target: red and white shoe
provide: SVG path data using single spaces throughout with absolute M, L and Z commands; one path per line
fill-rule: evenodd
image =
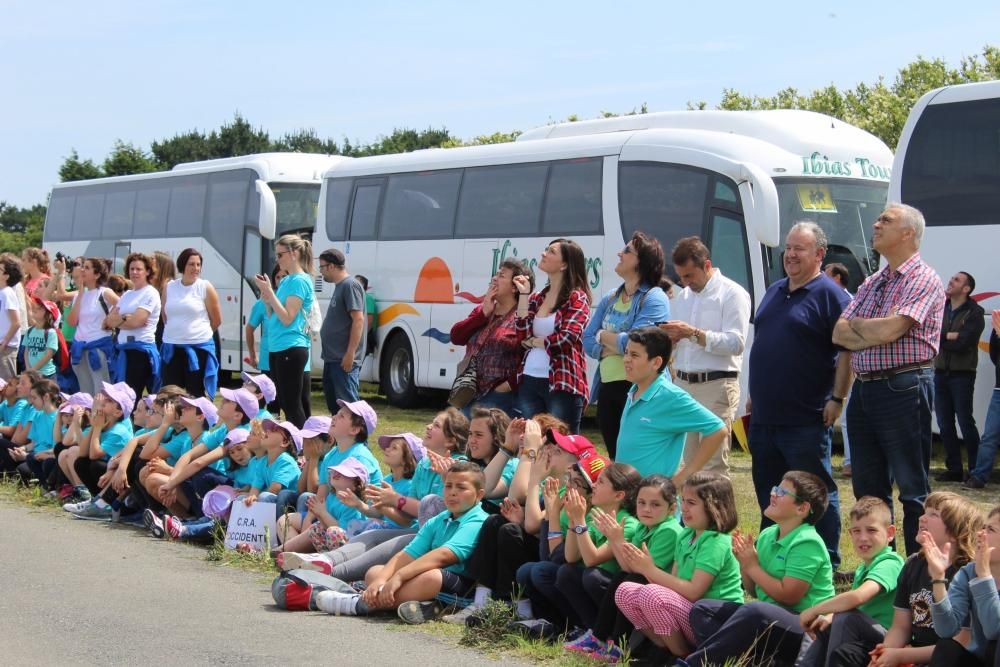
M 277 566 L 283 571 L 287 571 L 300 569 L 319 572 L 326 575 L 332 575 L 333 563 L 326 555 L 318 553 L 312 553 L 308 554 L 289 552 L 282 552 L 277 556 L 276 561 Z

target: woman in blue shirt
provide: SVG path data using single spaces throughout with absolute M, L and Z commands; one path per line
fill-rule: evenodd
M 309 408 L 310 373 L 306 370 L 311 344 L 308 326 L 308 316 L 314 300 L 313 275 L 313 259 L 311 243 L 294 234 L 281 236 L 275 245 L 278 265 L 286 274 L 275 291 L 267 275 L 256 275 L 261 300 L 267 304 L 271 312 L 266 321 L 269 348 L 271 375 L 276 384 L 278 400 L 285 418 L 300 429 L 311 412 Z

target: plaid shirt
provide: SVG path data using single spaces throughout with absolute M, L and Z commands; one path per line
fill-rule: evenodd
M 590 315 L 590 305 L 585 293 L 581 290 L 573 290 L 567 299 L 554 313 L 554 333 L 544 338 L 544 347 L 550 358 L 549 383 L 550 391 L 563 391 L 582 396 L 586 402 L 588 395 L 586 362 L 583 351 L 582 336 Z M 532 336 L 533 320 L 549 289 L 548 287 L 530 297 L 528 317 L 516 318 L 514 324 L 520 342 Z M 527 350 L 522 358 L 518 371 L 518 382 L 522 380 L 524 365 L 527 355 Z
M 914 321 L 913 326 L 900 338 L 889 343 L 852 352 L 852 368 L 856 373 L 888 370 L 897 367 L 932 361 L 938 351 L 945 295 L 939 276 L 916 253 L 893 271 L 888 265 L 865 280 L 853 300 L 843 312 L 842 317 L 848 320 L 858 317 L 866 319 L 889 317 L 896 314 L 906 316 Z

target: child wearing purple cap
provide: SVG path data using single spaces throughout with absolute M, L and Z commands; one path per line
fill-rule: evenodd
M 380 486 L 372 488 L 372 496 L 381 497 L 381 490 L 390 489 L 401 497 L 409 496 L 413 476 L 418 462 L 426 456 L 426 451 L 420 440 L 411 434 L 402 434 L 397 436 L 383 436 L 379 438 L 378 443 L 383 452 L 383 460 L 390 470 L 390 474 L 385 477 Z M 370 504 L 366 502 L 367 494 L 360 497 L 341 497 L 343 502 L 373 520 L 365 523 L 365 530 L 385 529 L 394 530 L 414 529 L 418 526 L 415 518 L 401 524 L 387 517 L 384 512 L 384 507 L 374 502 Z
M 286 513 L 278 527 L 278 536 L 284 550 L 310 549 L 314 551 L 329 551 L 342 546 L 352 536 L 363 529 L 365 516 L 350 504 L 350 500 L 361 501 L 368 481 L 367 469 L 360 460 L 350 457 L 339 464 L 328 469 L 328 482 L 332 491 L 323 506 L 314 497 L 310 499 L 309 512 L 316 516 L 316 521 L 310 524 L 303 523 L 304 516 Z
M 91 419 L 91 430 L 80 442 L 77 459 L 74 463 L 74 469 L 82 482 L 86 485 L 92 496 L 100 494 L 95 500 L 64 504 L 64 509 L 81 518 L 100 520 L 110 520 L 112 515 L 111 503 L 103 497 L 105 493 L 113 499 L 114 494 L 110 487 L 110 477 L 102 489 L 100 481 L 107 471 L 109 459 L 121 452 L 134 433 L 130 417 L 135 405 L 135 393 L 124 381 L 114 384 L 103 382 L 100 394 L 100 408 L 94 410 Z
M 326 476 L 320 474 L 319 466 L 333 446 L 330 436 L 332 420 L 329 416 L 318 416 L 314 415 L 306 419 L 300 432 L 302 439 L 301 465 L 302 471 L 296 488 L 285 490 L 279 493 L 276 505 L 279 519 L 286 509 L 293 508 L 300 514 L 304 514 L 307 510 L 306 504 L 308 497 L 316 493 L 321 482 Z
M 276 502 L 278 494 L 281 490 L 294 487 L 298 481 L 300 470 L 293 454 L 302 444 L 297 428 L 289 422 L 277 422 L 269 419 L 263 422 L 264 435 L 263 444 L 267 454 L 267 464 L 255 476 L 248 494 L 244 499 L 245 504 L 249 506 L 258 500 L 265 502 Z

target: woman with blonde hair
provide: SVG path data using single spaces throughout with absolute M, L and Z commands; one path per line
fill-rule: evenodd
M 254 278 L 260 292 L 260 297 L 271 311 L 266 321 L 271 373 L 277 389 L 277 397 L 286 419 L 300 429 L 311 412 L 309 408 L 310 376 L 309 372 L 311 339 L 309 330 L 308 317 L 314 302 L 313 271 L 313 257 L 311 243 L 295 234 L 288 234 L 279 238 L 275 244 L 278 267 L 286 273 L 276 291 L 268 275 L 260 274 Z

